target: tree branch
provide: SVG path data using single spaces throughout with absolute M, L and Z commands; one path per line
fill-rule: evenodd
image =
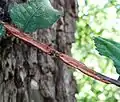
M 54 56 L 58 58 L 68 65 L 72 66 L 70 67 L 74 67 L 74 68 L 79 70 L 83 73 L 95 79 L 107 84 L 113 84 L 120 87 L 120 81 L 118 80 L 116 80 L 101 74 L 102 73 L 99 73 L 91 69 L 90 69 L 84 64 L 78 61 L 67 55 L 60 52 L 59 52 L 53 48 L 46 44 L 42 43 L 39 42 L 35 40 L 31 37 L 25 33 L 20 31 L 20 30 L 8 24 L 1 22 L 4 26 L 8 32 L 8 34 L 12 35 L 24 41 L 25 42 L 26 42 L 39 49 L 45 53 L 49 55 Z

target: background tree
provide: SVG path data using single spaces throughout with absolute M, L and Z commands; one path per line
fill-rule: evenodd
M 54 102 L 75 102 L 75 97 L 74 97 L 76 90 L 75 85 L 76 87 L 75 82 L 72 75 L 72 71 L 66 68 L 68 67 L 68 66 L 62 62 L 45 54 L 17 39 L 13 37 L 4 37 L 0 38 L 0 98 L 1 102 Z M 75 23 L 77 12 L 76 13 L 77 4 L 75 0 L 51 0 L 51 2 L 55 8 L 64 11 L 64 16 L 55 24 L 50 29 L 40 30 L 31 34 L 33 38 L 50 45 L 57 49 L 57 50 L 70 55 L 71 43 L 74 41 Z M 6 2 L 5 6 L 10 4 L 11 3 L 21 3 L 26 1 L 24 0 L 1 0 L 0 5 L 2 1 Z
M 93 42 L 93 37 L 98 36 L 111 39 L 115 41 L 120 42 L 120 17 L 120 4 L 119 0 L 78 0 L 79 4 L 79 14 L 78 12 L 79 19 L 76 24 L 77 24 L 77 29 L 75 35 L 75 43 L 73 44 L 72 51 L 73 57 L 81 61 L 86 64 L 89 68 L 96 70 L 96 71 L 113 78 L 118 79 L 118 76 L 120 75 L 117 74 L 112 61 L 106 57 L 102 56 L 101 57 L 95 49 L 94 40 Z M 120 89 L 117 87 L 113 85 L 107 85 L 97 81 L 85 75 L 84 75 L 78 71 L 75 71 L 74 74 L 77 84 L 78 94 L 76 94 L 77 102 L 119 102 L 120 100 Z

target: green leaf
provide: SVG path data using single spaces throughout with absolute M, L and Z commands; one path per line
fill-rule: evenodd
M 6 32 L 4 27 L 1 23 L 0 26 L 0 37 L 4 35 L 5 35 Z
M 11 19 L 12 17 L 12 21 L 17 27 L 21 28 L 24 32 L 33 32 L 38 29 L 42 29 L 47 28 L 51 26 L 59 19 L 62 14 L 63 13 L 53 8 L 49 0 L 30 0 L 32 1 L 28 1 L 28 3 L 16 4 L 15 3 L 12 7 L 10 6 L 11 9 L 9 10 L 10 14 Z
M 118 43 L 114 41 L 100 37 L 95 37 L 94 41 L 95 41 L 96 48 L 99 52 L 100 54 L 105 56 L 113 60 L 114 64 L 114 65 L 116 68 L 117 73 L 120 74 L 120 43 Z

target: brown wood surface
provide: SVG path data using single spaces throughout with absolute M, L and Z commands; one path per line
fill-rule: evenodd
M 0 38 L 0 102 L 76 102 L 75 98 L 76 86 L 71 70 L 67 68 L 68 66 L 61 61 L 52 57 L 51 57 L 31 46 L 13 37 L 2 37 L 4 38 Z M 71 45 L 74 41 L 75 24 L 77 13 L 77 0 L 51 0 L 51 2 L 56 9 L 61 10 L 64 12 L 64 16 L 56 23 L 49 29 L 43 30 L 38 30 L 38 31 L 31 34 L 29 35 L 31 36 L 35 39 L 39 40 L 41 42 L 48 44 L 53 47 L 59 51 L 67 54 L 70 55 Z M 9 3 L 16 3 L 14 2 L 20 3 L 23 1 L 21 0 L 3 0 Z

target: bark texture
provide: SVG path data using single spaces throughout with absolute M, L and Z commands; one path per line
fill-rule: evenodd
M 75 98 L 76 86 L 75 81 L 73 77 L 72 72 L 68 67 L 69 67 L 61 61 L 53 57 L 47 55 L 33 47 L 13 37 L 3 37 L 5 38 L 0 38 L 0 102 L 76 102 Z M 70 51 L 72 42 L 74 42 L 75 23 L 77 12 L 76 13 L 77 8 L 77 4 L 75 0 L 51 0 L 51 2 L 56 9 L 64 11 L 64 16 L 56 23 L 49 29 L 44 30 L 40 30 L 30 35 L 31 36 L 35 39 L 50 45 L 57 49 L 57 50 L 70 55 Z M 21 0 L 3 0 L 8 2 L 9 3 L 13 3 L 15 2 L 19 3 L 24 1 Z

